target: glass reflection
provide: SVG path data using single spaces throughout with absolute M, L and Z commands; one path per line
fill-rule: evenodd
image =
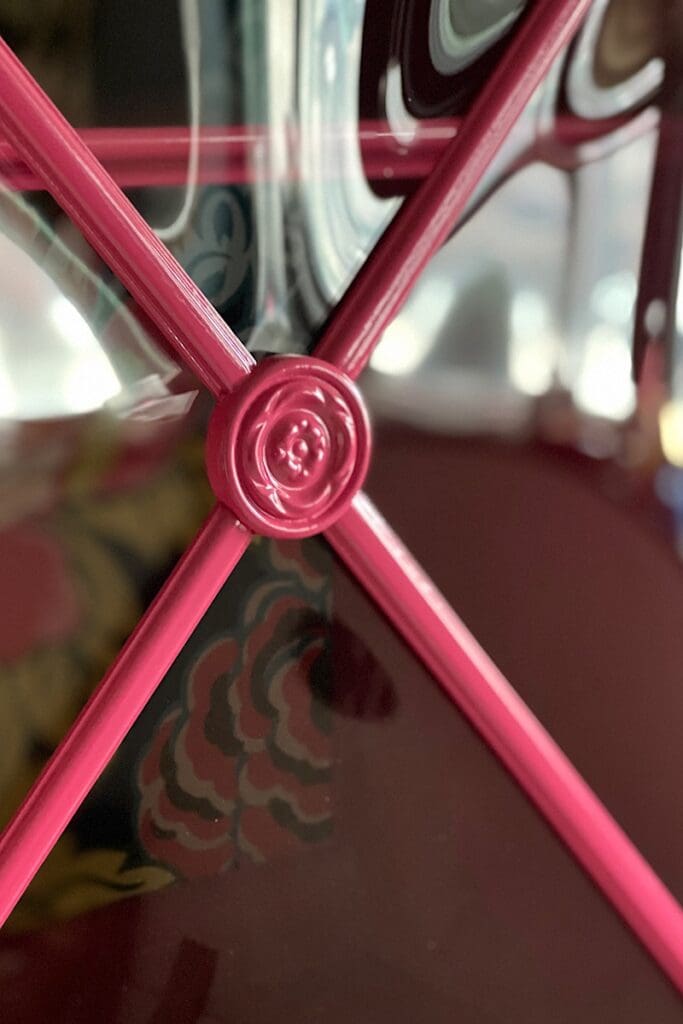
M 575 419 L 574 438 L 579 443 L 581 416 L 624 427 L 636 409 L 636 390 L 632 379 L 631 354 L 638 269 L 654 140 L 651 132 L 569 175 L 540 163 L 526 167 L 496 189 L 487 201 L 433 259 L 373 356 L 367 382 L 377 413 L 467 432 L 485 427 L 502 433 L 529 430 L 535 416 L 535 404 L 554 394 L 564 394 Z M 632 211 L 628 219 L 621 216 L 625 207 Z
M 67 245 L 52 226 L 15 193 L 0 191 L 0 417 L 18 422 L 71 418 L 105 409 L 134 416 L 142 381 L 148 393 L 153 391 L 162 409 L 167 398 L 166 412 L 186 410 L 187 401 L 173 402 L 170 385 L 178 373 L 177 365 L 167 358 L 134 316 L 123 299 Z
M 147 1019 L 303 1019 L 309 1011 L 333 1019 L 390 1019 L 548 1021 L 564 1011 L 581 1020 L 675 1020 L 679 1008 L 486 754 L 345 576 L 324 557 L 317 565 L 258 541 L 96 788 L 19 910 L 13 926 L 37 931 L 2 941 L 0 969 L 11 982 L 0 990 L 8 1020 L 17 1020 L 17 993 L 40 1019 L 130 1020 L 143 1009 Z M 492 646 L 517 665 L 517 677 L 620 803 L 676 883 L 680 858 L 668 835 L 676 766 L 675 716 L 665 704 L 678 670 L 674 564 L 648 578 L 658 643 L 669 662 L 646 688 L 650 632 L 641 645 L 643 571 L 614 575 L 636 544 L 630 531 L 601 564 L 598 544 L 586 551 L 597 518 L 609 540 L 624 526 L 602 497 L 634 487 L 639 476 L 579 459 L 574 450 L 649 470 L 659 457 L 657 435 L 646 436 L 643 394 L 638 397 L 638 437 L 627 444 L 635 398 L 628 358 L 640 222 L 620 211 L 641 208 L 650 142 L 571 176 L 540 163 L 499 182 L 534 137 L 537 96 L 517 134 L 503 150 L 479 197 L 501 187 L 437 256 L 376 352 L 367 380 L 381 439 L 373 486 L 385 510 L 417 545 Z M 87 257 L 44 223 L 32 222 L 37 248 L 7 227 L 0 258 L 17 281 L 0 294 L 0 410 L 8 436 L 19 425 L 86 420 L 83 455 L 73 461 L 74 439 L 42 433 L 29 461 L 14 449 L 7 461 L 0 550 L 13 593 L 0 635 L 3 753 L 0 762 L 0 815 L 6 816 L 138 616 L 209 504 L 198 436 L 177 442 L 193 393 L 115 288 L 90 271 Z M 358 72 L 363 44 L 363 0 L 267 0 L 251 4 L 183 4 L 174 64 L 155 53 L 178 92 L 142 88 L 144 58 L 133 73 L 105 30 L 98 37 L 112 77 L 99 93 L 100 112 L 144 121 L 150 110 L 196 127 L 203 118 L 260 124 L 247 164 L 247 182 L 193 190 L 194 147 L 188 153 L 188 181 L 168 196 L 150 190 L 136 198 L 223 314 L 261 349 L 304 349 L 399 201 L 378 198 L 365 175 L 358 144 Z M 464 68 L 515 19 L 520 3 L 445 4 L 430 6 L 461 33 L 445 56 Z M 147 33 L 131 32 L 134 9 L 100 6 L 100 19 L 138 51 L 172 36 L 157 4 L 138 8 Z M 404 97 L 409 82 L 397 62 L 388 68 L 386 114 L 401 143 L 419 132 Z M 683 463 L 679 389 L 664 407 L 653 389 L 648 422 L 660 423 L 665 457 Z M 663 714 L 642 757 L 624 758 L 644 718 L 652 719 L 656 685 Z M 658 473 L 659 496 L 683 521 L 680 472 Z M 569 464 L 582 467 L 581 487 L 553 485 Z M 52 973 L 49 999 L 34 985 L 36 961 Z M 590 697 L 607 739 L 596 743 L 593 716 L 576 713 Z M 101 423 L 116 418 L 125 438 L 102 442 Z M 394 507 L 409 465 L 415 493 Z M 646 522 L 670 540 L 658 506 Z M 564 444 L 563 453 L 534 448 L 540 438 Z M 482 442 L 481 435 L 515 438 L 515 446 Z M 585 492 L 594 518 L 576 513 Z M 643 99 L 622 88 L 618 104 Z M 612 660 L 625 651 L 617 680 Z
M 432 0 L 430 15 L 430 51 L 434 65 L 443 75 L 452 75 L 468 67 L 500 38 L 514 22 L 524 5 L 524 0 L 452 0 Z

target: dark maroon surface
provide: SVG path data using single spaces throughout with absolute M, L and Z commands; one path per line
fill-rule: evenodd
M 202 1022 L 360 1021 L 566 1024 L 667 1024 L 682 1019 L 679 999 L 489 754 L 341 570 L 334 579 L 338 637 L 334 837 L 329 843 L 296 856 L 127 901 L 41 933 L 4 940 L 0 948 L 0 1020 L 14 1022 Z M 622 472 L 545 449 L 439 439 L 400 430 L 381 430 L 369 491 L 430 570 L 462 615 L 675 892 L 683 896 L 683 809 L 679 796 L 683 751 L 681 746 L 683 634 L 679 627 L 683 577 L 666 537 L 666 520 Z M 364 671 L 384 695 L 367 714 L 358 698 L 358 675 Z M 368 653 L 359 661 L 348 635 Z M 398 497 L 398 480 L 415 482 Z

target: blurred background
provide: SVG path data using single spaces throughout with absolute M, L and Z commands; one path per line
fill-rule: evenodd
M 8 1022 L 414 1021 L 664 1023 L 681 1019 L 678 998 L 465 723 L 318 539 L 298 544 L 255 541 L 20 904 L 0 939 L 0 1012 Z M 375 451 L 368 491 L 505 673 L 678 897 L 683 895 L 682 745 L 683 295 L 678 285 L 681 242 L 683 7 L 678 0 L 595 0 L 577 39 L 557 60 L 481 183 L 461 224 L 431 263 L 377 349 L 361 383 L 374 417 Z M 312 352 L 333 308 L 385 227 L 449 142 L 532 4 L 519 0 L 76 0 L 0 1 L 0 32 L 228 322 L 254 352 Z M 7 142 L 0 138 L 0 813 L 7 821 L 211 507 L 201 440 L 212 402 Z

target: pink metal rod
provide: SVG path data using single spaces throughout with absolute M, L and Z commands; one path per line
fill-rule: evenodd
M 447 145 L 434 170 L 402 208 L 376 246 L 337 307 L 315 353 L 317 357 L 328 360 L 354 378 L 360 374 L 382 334 L 404 302 L 422 270 L 450 233 L 500 146 L 562 46 L 572 38 L 592 0 L 545 0 L 533 6 L 451 143 Z
M 190 133 L 186 126 L 151 127 L 87 128 L 79 131 L 80 137 L 120 187 L 186 186 Z M 418 182 L 427 175 L 458 129 L 458 119 L 430 119 L 419 123 L 418 131 L 407 140 L 394 133 L 385 121 L 363 121 L 357 126 L 328 127 L 328 141 L 348 140 L 349 145 L 359 144 L 362 154 L 364 171 L 369 181 L 392 179 Z M 252 184 L 257 178 L 253 158 L 258 148 L 269 144 L 270 135 L 268 126 L 224 125 L 202 128 L 199 135 L 199 163 L 196 180 L 202 184 Z M 539 156 L 557 167 L 575 167 L 585 153 L 590 159 L 603 154 L 602 142 L 609 148 L 609 139 L 633 122 L 636 128 L 640 118 L 618 117 L 592 122 L 567 114 L 557 114 L 551 134 L 543 137 L 528 155 L 529 161 Z M 0 175 L 7 187 L 19 190 L 41 190 L 44 186 L 42 179 L 23 162 L 9 142 L 0 140 Z M 297 136 L 292 131 L 290 141 L 294 148 L 288 180 L 301 180 L 296 158 Z
M 683 910 L 495 665 L 491 661 L 365 495 L 359 494 L 347 514 L 325 533 L 333 547 L 442 686 L 448 697 L 461 709 L 628 924 L 679 990 L 683 993 Z
M 82 140 L 120 186 L 183 186 L 187 183 L 188 158 L 191 133 L 186 126 L 140 128 L 88 128 L 78 132 Z M 401 138 L 393 133 L 386 122 L 364 122 L 359 125 L 327 126 L 327 141 L 347 140 L 350 145 L 360 143 L 363 149 L 365 173 L 373 180 L 383 178 L 388 173 L 419 179 L 428 174 L 444 146 L 458 130 L 456 120 L 435 120 L 423 123 L 413 139 L 411 132 L 410 146 L 404 146 L 400 156 L 387 157 L 386 142 L 390 139 L 394 146 L 401 145 Z M 201 183 L 249 184 L 261 178 L 263 171 L 255 168 L 255 156 L 272 140 L 269 126 L 234 125 L 202 128 L 199 134 L 199 164 L 196 179 Z M 44 188 L 41 178 L 27 166 L 9 142 L 0 140 L 0 173 L 7 187 L 27 190 Z M 288 173 L 291 180 L 300 180 L 297 158 L 298 139 L 293 129 L 288 140 L 293 152 Z
M 232 388 L 254 365 L 253 359 L 198 288 L 164 246 L 4 41 L 0 38 L 0 127 L 22 159 L 38 173 L 50 192 L 192 370 L 215 395 Z
M 162 679 L 249 544 L 251 534 L 222 506 L 218 505 L 155 599 L 0 838 L 0 925 L 2 925 Z

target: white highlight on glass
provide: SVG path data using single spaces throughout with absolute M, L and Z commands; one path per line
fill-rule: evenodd
M 101 408 L 104 403 L 120 393 L 121 387 L 120 382 L 111 364 L 87 322 L 73 304 L 64 295 L 59 295 L 52 300 L 49 309 L 50 319 L 64 343 L 73 354 L 74 358 L 66 360 L 63 372 L 57 385 L 64 400 L 64 406 L 72 413 L 85 413 Z
M 601 320 L 613 325 L 626 327 L 630 325 L 637 291 L 637 281 L 634 273 L 629 270 L 622 270 L 605 276 L 598 281 L 593 289 L 590 299 L 591 308 Z
M 511 306 L 511 332 L 508 351 L 508 373 L 515 388 L 528 395 L 535 396 L 545 393 L 552 385 L 559 353 L 559 339 L 552 324 L 548 304 L 540 293 L 527 289 L 522 289 L 514 294 Z
M 406 375 L 418 368 L 433 345 L 429 330 L 420 327 L 409 317 L 401 314 L 386 330 L 372 357 L 370 365 L 375 371 L 397 376 Z
M 635 389 L 631 376 L 631 353 L 625 334 L 611 325 L 599 324 L 590 331 L 586 340 L 585 349 L 574 392 L 575 401 L 580 408 L 589 413 L 602 417 L 615 420 L 625 420 L 635 409 Z

